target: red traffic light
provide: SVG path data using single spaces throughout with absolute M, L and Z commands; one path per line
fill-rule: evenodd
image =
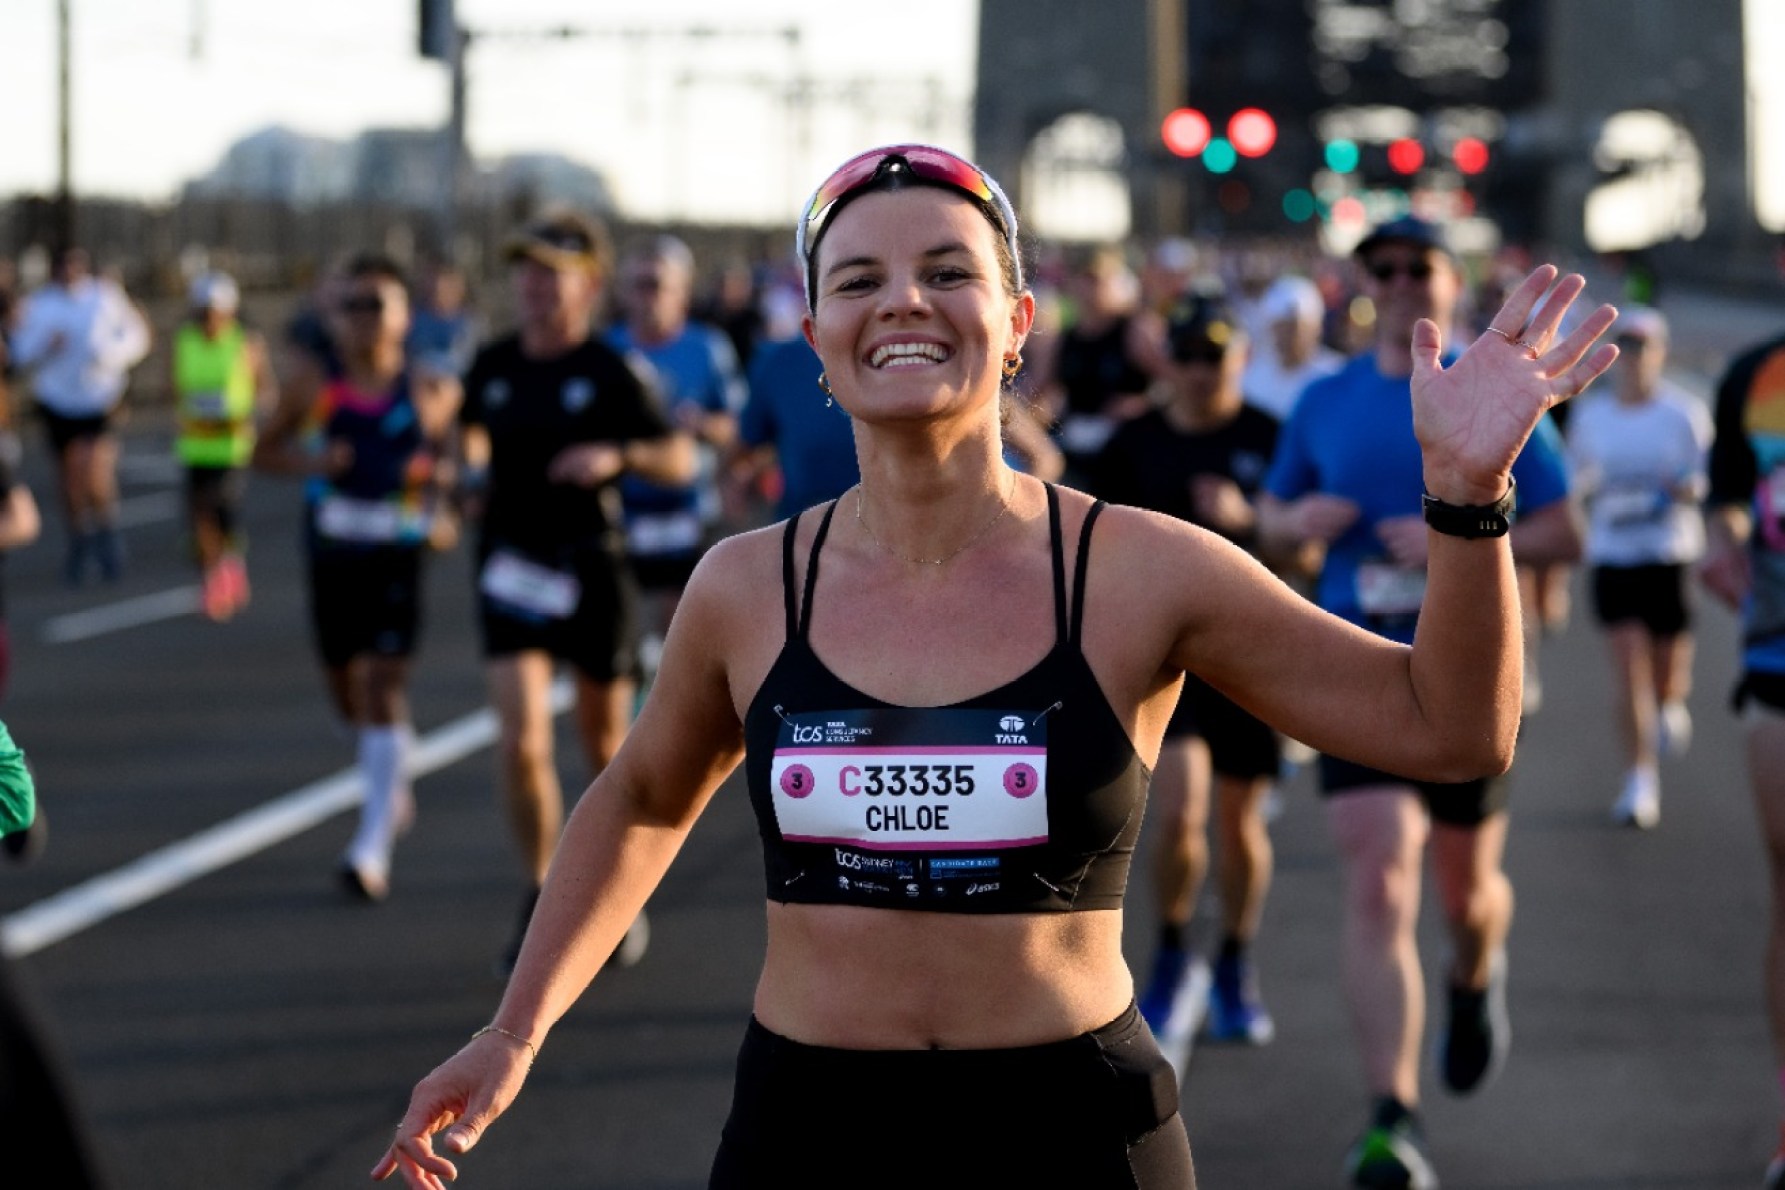
M 1164 144 L 1171 153 L 1180 157 L 1190 158 L 1198 156 L 1207 147 L 1212 134 L 1212 127 L 1207 117 L 1196 109 L 1184 107 L 1175 109 L 1168 113 L 1162 124 L 1161 133 Z
M 1452 150 L 1452 159 L 1457 169 L 1466 176 L 1480 173 L 1486 168 L 1489 158 L 1489 149 L 1485 142 L 1475 137 L 1463 137 L 1456 142 Z
M 1401 138 L 1390 143 L 1387 148 L 1387 158 L 1390 168 L 1399 174 L 1410 175 L 1416 173 L 1424 163 L 1425 151 L 1419 141 L 1411 138 Z
M 1265 155 L 1274 145 L 1277 138 L 1277 127 L 1273 118 L 1260 108 L 1249 107 L 1237 111 L 1230 119 L 1228 125 L 1228 136 L 1238 154 L 1247 157 L 1259 157 Z

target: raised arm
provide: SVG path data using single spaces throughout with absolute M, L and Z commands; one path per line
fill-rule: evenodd
M 725 596 L 739 580 L 730 570 L 740 550 L 736 539 L 711 550 L 692 578 L 669 631 L 653 692 L 613 762 L 582 796 L 567 822 L 512 977 L 491 1024 L 417 1086 L 393 1143 L 371 1173 L 378 1181 L 400 1172 L 411 1187 L 436 1190 L 457 1171 L 446 1155 L 466 1152 L 518 1094 L 534 1055 L 551 1028 L 594 978 L 663 876 L 703 808 L 743 756 L 743 738 L 720 641 L 735 640 L 742 629 Z
M 1270 584 L 1236 550 L 1212 564 L 1193 621 L 1179 640 L 1175 660 L 1195 670 L 1256 714 L 1314 747 L 1416 779 L 1454 781 L 1478 777 L 1510 764 L 1521 702 L 1520 622 L 1509 537 L 1464 538 L 1427 529 L 1427 588 L 1412 647 L 1395 644 L 1311 608 Z M 1556 341 L 1563 314 L 1584 286 L 1577 275 L 1557 281 L 1555 269 L 1544 265 L 1513 293 L 1485 333 L 1448 368 L 1441 367 L 1439 328 L 1422 320 L 1414 332 L 1413 416 L 1428 494 L 1450 505 L 1492 505 L 1508 491 L 1513 462 L 1545 410 L 1581 391 L 1617 357 L 1611 345 L 1593 346 L 1616 316 L 1609 306 L 1594 311 L 1569 337 Z M 1565 519 L 1543 526 L 1529 544 L 1566 553 L 1570 528 Z

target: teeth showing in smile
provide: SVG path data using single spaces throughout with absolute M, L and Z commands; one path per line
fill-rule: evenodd
M 948 353 L 942 346 L 931 343 L 899 343 L 877 347 L 870 356 L 870 364 L 876 368 L 892 366 L 907 366 L 926 363 L 938 363 L 947 359 Z

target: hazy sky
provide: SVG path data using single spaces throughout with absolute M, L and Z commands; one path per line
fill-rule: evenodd
M 536 149 L 560 151 L 601 168 L 630 215 L 781 222 L 827 168 L 861 147 L 917 137 L 968 149 L 977 29 L 976 0 L 908 0 L 886 7 L 814 0 L 458 0 L 461 22 L 487 34 L 472 49 L 469 141 L 478 157 Z M 167 198 L 186 179 L 209 168 L 237 136 L 271 124 L 343 138 L 369 126 L 434 127 L 444 122 L 448 107 L 447 71 L 415 54 L 417 0 L 73 0 L 73 176 L 77 192 Z M 3 0 L 0 19 L 8 66 L 0 74 L 0 104 L 8 131 L 0 162 L 0 194 L 53 188 L 56 172 L 56 0 Z M 530 34 L 566 25 L 600 35 L 544 41 Z M 806 105 L 785 102 L 790 81 L 810 81 Z M 728 33 L 701 39 L 664 35 L 702 27 Z M 790 26 L 801 30 L 797 50 L 778 34 Z M 616 35 L 641 28 L 660 34 L 642 39 Z

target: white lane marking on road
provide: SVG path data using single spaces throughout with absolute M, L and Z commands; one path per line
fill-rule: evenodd
M 177 492 L 158 492 L 120 500 L 117 510 L 116 523 L 121 528 L 129 528 L 175 518 L 182 510 L 182 499 Z
M 311 783 L 181 841 L 148 854 L 135 861 L 50 896 L 0 919 L 0 949 L 12 957 L 23 957 L 290 838 L 360 804 L 364 789 L 357 769 L 348 769 Z M 419 777 L 443 768 L 489 745 L 495 739 L 495 717 L 487 707 L 452 721 L 417 741 L 410 776 Z M 554 715 L 565 711 L 572 703 L 572 683 L 560 677 L 552 686 L 550 706 Z
M 60 615 L 45 621 L 40 637 L 45 643 L 58 644 L 90 639 L 104 634 L 197 612 L 201 606 L 201 591 L 197 585 L 186 585 L 77 612 Z

